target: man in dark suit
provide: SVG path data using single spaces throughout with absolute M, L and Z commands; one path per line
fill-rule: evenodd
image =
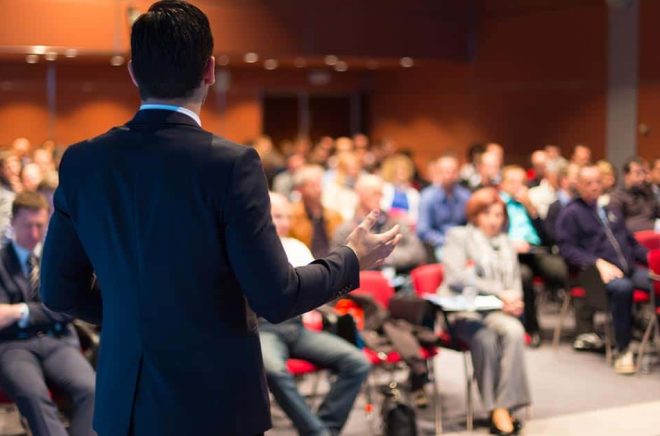
M 14 237 L 0 251 L 0 387 L 17 405 L 21 413 L 27 420 L 33 434 L 53 436 L 80 435 L 93 435 L 92 420 L 94 405 L 94 371 L 82 355 L 78 339 L 69 316 L 52 312 L 43 306 L 38 297 L 38 259 L 35 250 L 46 232 L 49 204 L 41 194 L 25 192 L 17 196 L 12 206 Z M 59 418 L 57 406 L 51 398 L 46 382 L 58 391 L 68 395 L 72 399 L 73 409 L 68 433 Z
M 197 8 L 183 1 L 158 1 L 134 23 L 131 36 L 132 60 L 128 66 L 144 105 L 130 122 L 94 139 L 70 146 L 63 157 L 60 170 L 61 183 L 54 197 L 55 209 L 44 249 L 42 272 L 42 298 L 48 307 L 103 324 L 98 366 L 95 428 L 100 435 L 250 435 L 262 433 L 271 425 L 255 312 L 271 322 L 281 322 L 341 296 L 358 286 L 360 268 L 367 268 L 389 256 L 400 237 L 396 228 L 377 236 L 368 232 L 379 215 L 374 211 L 347 239 L 347 244 L 307 266 L 294 269 L 289 264 L 271 220 L 267 187 L 261 163 L 254 149 L 239 146 L 201 129 L 200 108 L 215 78 L 212 37 L 207 17 Z M 102 292 L 89 291 L 94 275 Z

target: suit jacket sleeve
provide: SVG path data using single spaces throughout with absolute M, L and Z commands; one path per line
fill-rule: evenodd
M 280 322 L 308 311 L 359 287 L 359 262 L 353 250 L 344 246 L 333 251 L 325 258 L 316 260 L 308 266 L 294 268 L 290 266 L 271 220 L 269 200 L 266 181 L 259 157 L 254 149 L 246 148 L 235 161 L 223 209 L 227 252 L 232 269 L 252 309 L 259 315 L 272 322 Z
M 70 215 L 65 196 L 67 173 L 70 169 L 66 165 L 66 153 L 60 169 L 61 183 L 55 193 L 54 200 L 54 212 L 50 222 L 47 236 L 43 250 L 40 283 L 40 292 L 42 301 L 51 310 L 65 313 L 69 315 L 92 323 L 100 324 L 102 316 L 102 308 L 100 292 L 93 286 L 94 280 L 92 265 L 81 244 Z

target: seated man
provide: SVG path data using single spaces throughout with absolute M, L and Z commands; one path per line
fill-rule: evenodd
M 458 160 L 452 156 L 443 156 L 433 163 L 432 185 L 422 190 L 419 208 L 419 217 L 416 231 L 422 242 L 432 247 L 437 261 L 442 261 L 442 248 L 444 244 L 446 231 L 452 227 L 466 224 L 465 206 L 470 196 L 470 190 L 458 184 Z
M 423 246 L 415 234 L 402 222 L 389 216 L 386 212 L 382 211 L 379 216 L 378 221 L 371 231 L 378 233 L 399 224 L 402 238 L 392 253 L 385 261 L 382 267 L 393 269 L 395 273 L 407 272 L 423 263 L 425 259 L 425 254 Z M 333 248 L 342 245 L 352 230 L 370 211 L 380 207 L 383 194 L 384 181 L 377 175 L 363 175 L 357 181 L 355 189 L 358 199 L 358 205 L 353 219 L 345 222 L 337 229 L 333 238 Z
M 567 275 L 567 269 L 563 260 L 560 256 L 550 253 L 548 242 L 543 229 L 543 224 L 536 209 L 530 200 L 526 183 L 526 171 L 521 167 L 512 165 L 504 168 L 502 173 L 501 196 L 505 203 L 509 222 L 508 236 L 519 255 L 525 304 L 524 317 L 525 328 L 532 338 L 532 346 L 540 346 L 540 327 L 538 322 L 535 291 L 533 283 L 534 276 L 540 276 L 547 288 L 554 291 L 566 287 Z
M 617 213 L 623 217 L 628 228 L 632 232 L 654 229 L 656 220 L 660 218 L 660 205 L 657 201 L 651 185 L 647 176 L 648 163 L 642 159 L 638 157 L 628 160 L 623 166 L 623 186 L 616 189 L 612 193 L 610 197 L 609 210 Z
M 626 226 L 621 216 L 605 207 L 599 207 L 597 202 L 602 190 L 602 174 L 596 165 L 588 165 L 580 169 L 578 179 L 578 197 L 562 210 L 557 223 L 556 230 L 560 252 L 570 265 L 584 270 L 595 267 L 609 297 L 609 306 L 611 311 L 616 344 L 619 354 L 615 362 L 615 372 L 622 374 L 633 374 L 635 370 L 632 352 L 629 347 L 632 335 L 632 297 L 634 288 L 650 290 L 649 270 L 637 264 L 647 264 L 647 250 L 638 243 Z M 592 285 L 585 284 L 588 293 Z
M 14 238 L 0 250 L 0 387 L 17 405 L 20 412 L 27 420 L 33 434 L 55 436 L 96 434 L 92 429 L 92 418 L 94 406 L 95 376 L 92 368 L 82 355 L 78 339 L 69 317 L 49 310 L 43 306 L 39 299 L 39 260 L 35 250 L 42 240 L 46 231 L 49 205 L 44 197 L 37 193 L 25 192 L 17 195 L 12 207 Z M 47 384 L 70 397 L 73 408 L 68 434 L 58 415 L 58 409 L 50 396 Z
M 370 365 L 360 350 L 340 337 L 324 332 L 316 332 L 304 329 L 300 316 L 276 325 L 261 319 L 259 330 L 265 371 L 270 389 L 278 403 L 291 420 L 300 434 L 309 435 L 335 435 L 340 433 L 348 417 L 355 399 L 370 369 Z M 286 362 L 289 357 L 303 359 L 337 374 L 337 378 L 316 414 L 312 412 L 299 392 L 293 377 L 288 371 Z M 294 266 L 306 265 L 314 260 L 309 250 L 302 242 L 287 236 L 291 225 L 291 207 L 287 199 L 280 194 L 271 193 L 271 213 L 274 224 L 290 263 Z
M 294 179 L 294 186 L 302 198 L 292 206 L 291 228 L 289 236 L 303 242 L 308 248 L 315 258 L 325 257 L 330 252 L 330 244 L 333 234 L 342 222 L 342 217 L 338 212 L 324 207 L 322 202 L 323 194 L 323 182 L 324 172 L 323 168 L 317 165 L 306 165 L 296 172 Z

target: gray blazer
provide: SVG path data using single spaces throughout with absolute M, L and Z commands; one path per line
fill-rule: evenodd
M 440 295 L 450 295 L 455 292 L 451 289 L 461 289 L 468 280 L 473 280 L 474 284 L 482 294 L 490 294 L 498 296 L 502 291 L 514 291 L 522 297 L 522 285 L 519 264 L 517 254 L 505 233 L 501 233 L 497 237 L 489 239 L 475 226 L 469 224 L 465 226 L 460 226 L 452 228 L 447 232 L 445 244 L 443 248 L 443 261 L 445 268 L 445 276 L 439 291 Z

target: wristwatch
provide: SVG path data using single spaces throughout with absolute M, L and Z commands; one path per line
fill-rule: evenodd
M 20 303 L 20 317 L 18 321 L 18 325 L 20 328 L 24 328 L 28 327 L 29 323 L 29 314 L 30 316 L 28 304 L 24 303 Z

